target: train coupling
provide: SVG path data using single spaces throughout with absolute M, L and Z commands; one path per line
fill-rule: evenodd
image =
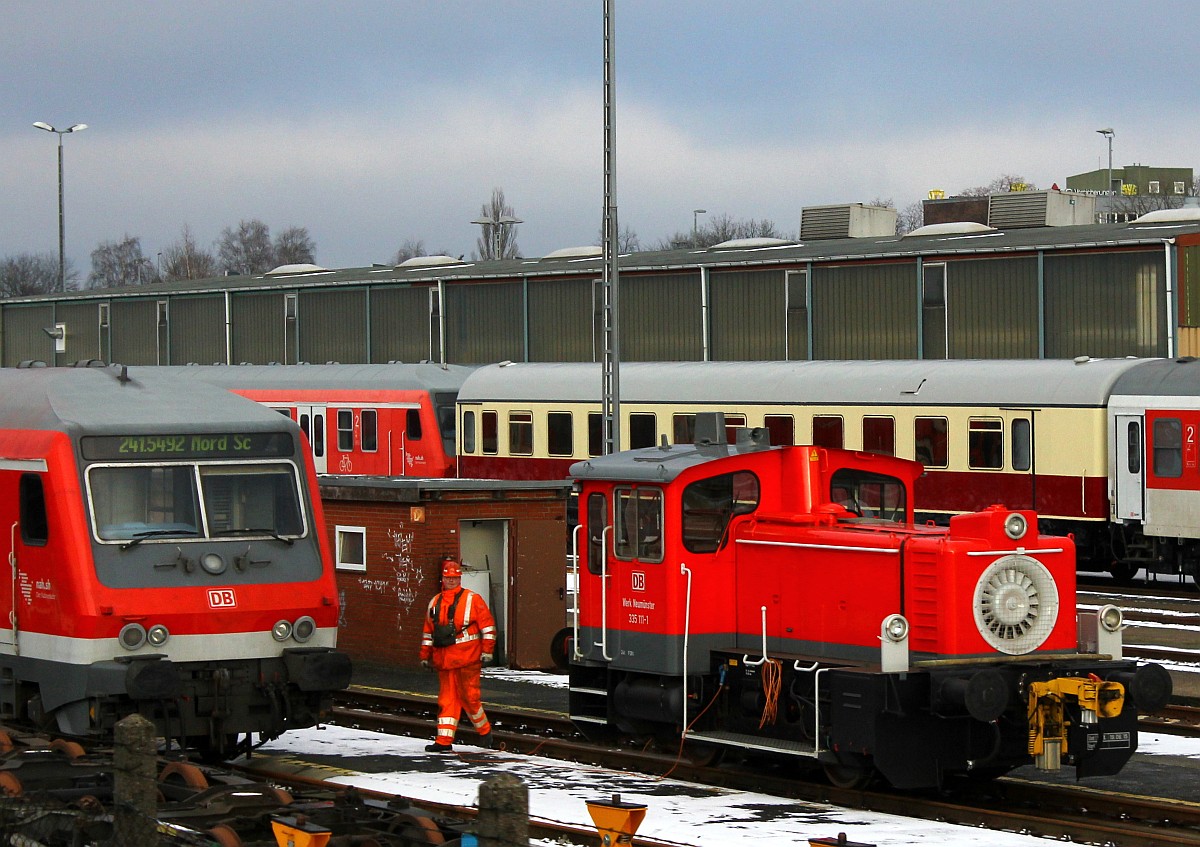
M 601 844 L 607 847 L 614 845 L 631 845 L 632 840 L 645 816 L 647 809 L 647 805 L 620 801 L 620 794 L 613 794 L 610 800 L 586 800 L 587 807 L 600 836 Z
M 1060 770 L 1063 756 L 1069 752 L 1067 739 L 1070 722 L 1067 716 L 1067 705 L 1072 702 L 1078 707 L 1080 724 L 1096 724 L 1100 718 L 1112 718 L 1120 715 L 1124 707 L 1125 689 L 1121 683 L 1101 680 L 1093 675 L 1086 677 L 1064 677 L 1030 684 L 1028 690 L 1029 741 L 1028 750 L 1039 770 L 1051 772 Z

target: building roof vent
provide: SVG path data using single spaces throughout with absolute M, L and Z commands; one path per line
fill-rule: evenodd
M 993 227 L 1004 229 L 1031 227 L 1084 225 L 1095 222 L 1095 196 L 1081 193 L 1047 190 L 994 194 L 989 197 L 988 222 Z
M 462 264 L 462 259 L 444 255 L 433 255 L 431 256 L 418 256 L 407 259 L 395 267 L 404 269 L 423 268 Z
M 563 248 L 551 252 L 542 257 L 542 260 L 558 260 L 592 258 L 601 257 L 603 252 L 601 246 L 589 245 L 584 246 Z
M 826 239 L 878 237 L 895 236 L 897 211 L 890 208 L 859 204 L 807 207 L 802 209 L 800 237 L 802 241 Z
M 741 238 L 728 240 L 714 245 L 709 249 L 750 249 L 789 246 L 797 246 L 799 243 L 791 240 L 766 237 L 753 237 L 751 238 Z
M 1185 207 L 1173 209 L 1160 209 L 1143 214 L 1130 223 L 1133 225 L 1148 224 L 1158 224 L 1172 222 L 1191 222 L 1200 221 L 1200 207 Z
M 975 222 L 963 221 L 959 222 L 953 222 L 930 224 L 914 229 L 903 236 L 904 238 L 936 236 L 958 234 L 970 234 L 997 231 L 994 227 Z
M 264 273 L 268 276 L 277 275 L 286 275 L 301 274 L 321 272 L 331 272 L 329 269 L 309 263 L 298 263 L 296 264 L 284 264 Z

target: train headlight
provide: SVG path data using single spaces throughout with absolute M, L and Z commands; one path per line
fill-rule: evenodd
M 1012 513 L 1006 519 L 1004 525 L 1005 534 L 1012 540 L 1019 540 L 1024 537 L 1028 529 L 1027 522 L 1024 516 L 1018 513 Z
M 295 621 L 292 630 L 292 636 L 294 640 L 300 643 L 308 642 L 316 632 L 316 625 L 314 619 L 309 616 L 303 616 Z
M 292 635 L 292 624 L 286 620 L 280 620 L 274 626 L 272 630 L 272 635 L 274 639 L 281 642 L 286 640 Z
M 118 638 L 122 646 L 129 650 L 136 650 L 145 644 L 147 639 L 147 633 L 145 628 L 141 624 L 135 623 L 128 623 L 120 630 Z
M 169 639 L 170 635 L 168 629 L 163 625 L 159 624 L 151 627 L 147 634 L 147 639 L 152 646 L 160 647 L 166 643 Z
M 908 620 L 901 615 L 895 614 L 888 617 L 885 621 L 883 629 L 886 638 L 895 643 L 900 643 L 907 637 L 909 628 Z
M 1113 633 L 1120 631 L 1123 621 L 1123 613 L 1119 608 L 1113 605 L 1106 605 L 1099 610 L 1099 620 L 1102 627 L 1108 632 Z
M 228 565 L 221 555 L 215 552 L 209 552 L 204 554 L 200 558 L 200 565 L 205 572 L 215 575 L 223 573 Z

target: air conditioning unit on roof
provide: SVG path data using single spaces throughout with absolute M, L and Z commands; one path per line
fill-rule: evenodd
M 997 194 L 989 196 L 988 225 L 998 229 L 1033 227 L 1086 225 L 1095 222 L 1095 196 L 1083 193 L 1046 190 Z
M 896 209 L 860 204 L 807 207 L 802 209 L 800 241 L 847 238 L 885 237 L 896 235 Z

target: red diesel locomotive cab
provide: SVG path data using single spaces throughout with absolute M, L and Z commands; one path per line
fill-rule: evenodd
M 579 593 L 570 689 L 570 715 L 584 733 L 626 733 L 677 738 L 681 730 L 696 745 L 760 750 L 814 759 L 838 782 L 854 783 L 878 772 L 896 787 L 936 786 L 952 772 L 993 776 L 1030 762 L 1050 771 L 1070 763 L 1080 776 L 1116 773 L 1137 747 L 1136 711 L 1161 709 L 1170 693 L 1170 678 L 1161 667 L 1121 659 L 1119 609 L 1076 616 L 1074 547 L 1070 539 L 1039 535 L 1036 513 L 995 508 L 952 518 L 950 527 L 913 526 L 911 490 L 922 466 L 907 459 L 810 447 L 770 448 L 744 429 L 737 444 L 726 445 L 719 419 L 695 445 L 666 445 L 577 463 L 581 525 L 576 537 Z
M 240 737 L 268 737 L 316 723 L 330 706 L 331 692 L 349 685 L 350 660 L 335 648 L 338 614 L 337 595 L 316 487 L 296 426 L 274 412 L 213 386 L 179 385 L 164 375 L 111 368 L 46 368 L 0 371 L 0 510 L 13 577 L 0 592 L 0 713 L 6 720 L 29 723 L 77 736 L 108 736 L 118 719 L 137 712 L 154 722 L 157 733 L 213 756 L 232 753 Z

